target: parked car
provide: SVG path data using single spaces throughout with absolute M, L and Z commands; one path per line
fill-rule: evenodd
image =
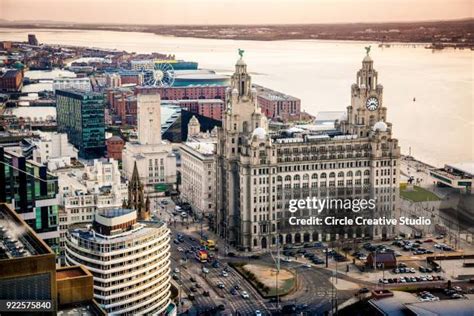
M 248 293 L 246 291 L 242 291 L 241 293 L 241 297 L 245 299 L 248 299 L 250 297 Z

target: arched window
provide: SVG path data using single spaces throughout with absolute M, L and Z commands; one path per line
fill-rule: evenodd
M 356 171 L 356 175 L 355 173 L 356 176 L 361 176 L 361 174 L 362 174 L 360 170 Z
M 335 172 L 331 172 L 329 175 L 330 178 L 335 178 Z
M 283 180 L 282 176 L 278 176 L 277 179 L 278 182 L 282 182 Z
M 326 179 L 327 177 L 326 173 L 322 173 L 321 176 L 322 179 Z
M 287 175 L 286 177 L 285 175 L 285 181 L 291 181 L 291 176 Z
M 369 170 L 365 170 L 364 173 L 364 175 L 368 176 L 369 174 L 370 176 L 370 171 Z
M 310 178 L 314 179 L 318 179 L 318 177 L 317 173 L 312 174 L 312 177 Z
M 309 180 L 309 175 L 308 174 L 304 174 L 303 176 L 303 180 L 305 181 Z
M 352 171 L 348 171 L 346 175 L 348 176 L 346 177 L 352 177 L 353 176 L 353 172 Z
M 342 171 L 338 173 L 338 177 L 344 177 L 344 171 L 343 173 Z
M 298 174 L 294 176 L 293 180 L 295 181 L 299 181 L 300 180 L 300 176 Z

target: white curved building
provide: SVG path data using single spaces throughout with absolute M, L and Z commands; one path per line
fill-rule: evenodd
M 165 223 L 159 222 L 137 222 L 137 212 L 129 209 L 113 209 L 97 214 L 92 225 L 72 228 L 68 232 L 66 238 L 66 261 L 68 265 L 84 264 L 94 277 L 94 299 L 111 315 L 162 314 L 170 303 L 170 233 Z

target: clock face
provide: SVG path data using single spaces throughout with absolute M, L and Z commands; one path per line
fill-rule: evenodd
M 378 108 L 379 104 L 379 102 L 377 98 L 375 97 L 369 97 L 366 102 L 366 106 L 369 111 L 374 111 Z

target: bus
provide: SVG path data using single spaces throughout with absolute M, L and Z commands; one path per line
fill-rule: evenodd
M 196 253 L 196 258 L 199 262 L 204 263 L 206 263 L 208 260 L 208 252 L 205 250 L 198 250 Z
M 201 246 L 205 246 L 207 249 L 212 251 L 216 249 L 216 244 L 214 240 L 206 239 L 208 240 L 201 240 Z

